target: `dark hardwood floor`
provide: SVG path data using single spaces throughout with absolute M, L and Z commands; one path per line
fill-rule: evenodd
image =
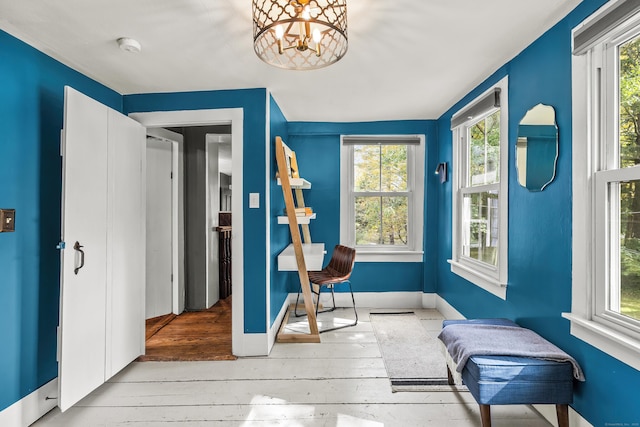
M 161 316 L 146 320 L 146 355 L 138 357 L 137 361 L 190 361 L 213 360 L 233 360 L 237 358 L 232 355 L 231 336 L 231 297 L 221 300 L 209 309 L 195 312 L 185 312 L 177 316 L 173 315 Z

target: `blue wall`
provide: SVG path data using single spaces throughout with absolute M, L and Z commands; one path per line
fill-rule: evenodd
M 326 263 L 331 255 L 335 245 L 339 243 L 340 215 L 340 134 L 424 134 L 426 143 L 426 171 L 435 170 L 436 132 L 436 122 L 427 120 L 354 123 L 333 123 L 293 122 L 289 123 L 289 139 L 287 143 L 296 153 L 301 174 L 312 183 L 312 189 L 305 193 L 305 203 L 313 208 L 317 215 L 317 219 L 313 220 L 310 227 L 313 242 L 324 242 L 327 250 Z M 422 263 L 381 263 L 357 262 L 351 280 L 355 292 L 421 291 L 428 292 L 435 292 L 435 280 L 424 280 L 425 268 Z M 435 261 L 435 248 L 428 238 L 434 234 L 435 222 L 427 220 L 425 227 L 425 264 L 430 267 Z M 437 215 L 436 206 L 426 202 L 430 194 L 436 193 L 435 181 L 427 171 L 427 182 L 425 186 L 425 214 L 428 219 Z M 429 277 L 435 278 L 434 269 L 427 267 Z M 289 291 L 296 292 L 298 282 L 294 280 L 295 284 Z
M 243 181 L 244 285 L 244 333 L 266 333 L 267 306 L 266 283 L 266 240 L 265 203 L 261 203 L 259 209 L 248 209 L 249 193 L 260 193 L 260 200 L 265 200 L 266 117 L 266 89 L 246 89 L 244 90 L 232 90 L 132 95 L 123 96 L 124 113 L 158 111 L 239 108 L 244 108 L 243 135 L 244 140 L 243 153 Z
M 438 223 L 440 232 L 438 250 L 438 293 L 466 317 L 508 317 L 536 331 L 575 357 L 584 369 L 587 382 L 577 383 L 573 407 L 594 426 L 633 424 L 640 421 L 640 408 L 638 401 L 639 372 L 570 335 L 569 322 L 561 317 L 561 313 L 571 311 L 572 166 L 571 53 L 571 29 L 605 1 L 585 1 L 558 24 L 454 106 L 438 120 L 439 157 L 450 162 L 452 158 L 450 120 L 453 113 L 505 76 L 509 77 L 509 277 L 506 302 L 493 296 L 452 273 L 446 261 L 451 255 L 451 183 L 444 184 L 438 197 L 441 207 Z M 515 148 L 518 123 L 528 110 L 540 102 L 555 106 L 559 133 L 559 154 L 556 179 L 543 192 L 530 192 L 516 183 Z
M 275 100 L 270 95 L 270 106 L 269 114 L 270 136 L 269 142 L 270 146 L 270 237 L 270 251 L 271 269 L 269 273 L 270 277 L 270 326 L 272 326 L 289 293 L 289 280 L 298 280 L 297 273 L 291 273 L 279 272 L 277 268 L 277 255 L 291 242 L 289 226 L 277 224 L 277 216 L 282 216 L 285 206 L 282 187 L 277 185 L 276 175 L 277 167 L 275 153 L 275 136 L 280 136 L 287 145 L 289 143 L 286 119 Z
M 0 355 L 0 410 L 4 409 L 57 376 L 56 348 L 57 344 L 56 330 L 58 322 L 60 259 L 56 245 L 60 239 L 61 163 L 59 152 L 60 134 L 63 124 L 63 94 L 65 85 L 69 85 L 117 110 L 121 109 L 120 95 L 65 66 L 0 30 L 0 128 L 4 132 L 0 144 L 0 208 L 16 208 L 16 232 L 0 234 L 0 336 L 2 340 Z

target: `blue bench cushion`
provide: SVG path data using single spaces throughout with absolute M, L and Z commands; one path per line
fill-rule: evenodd
M 572 402 L 573 394 L 573 382 L 572 365 L 568 362 L 558 362 L 522 357 L 500 356 L 471 356 L 462 372 L 462 377 L 465 384 L 478 403 L 483 404 L 563 404 Z

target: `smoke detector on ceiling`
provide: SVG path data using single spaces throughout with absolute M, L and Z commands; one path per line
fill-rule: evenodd
M 124 51 L 135 53 L 139 53 L 141 50 L 141 44 L 137 40 L 130 38 L 122 37 L 117 39 L 118 46 Z

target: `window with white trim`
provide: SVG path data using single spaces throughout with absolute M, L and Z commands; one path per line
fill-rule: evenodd
M 452 246 L 451 271 L 461 276 L 495 295 L 505 299 L 507 279 L 508 206 L 507 202 L 508 182 L 508 122 L 507 95 L 508 81 L 506 77 L 496 85 L 454 115 L 451 122 L 453 138 Z
M 612 1 L 573 30 L 574 49 L 572 58 L 573 98 L 573 245 L 572 311 L 563 315 L 570 320 L 572 334 L 640 370 L 640 4 L 636 1 Z
M 354 136 L 342 135 L 341 140 L 341 201 L 340 242 L 345 245 L 355 247 L 358 261 L 422 262 L 423 258 L 424 141 L 424 135 L 408 135 Z

